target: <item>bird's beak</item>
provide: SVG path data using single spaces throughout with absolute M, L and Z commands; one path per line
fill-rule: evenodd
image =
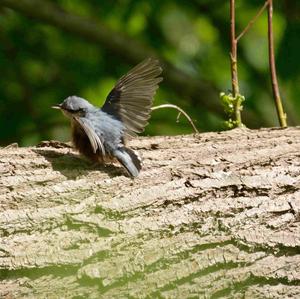
M 61 109 L 61 104 L 57 104 L 59 105 L 55 105 L 50 108 L 57 109 Z

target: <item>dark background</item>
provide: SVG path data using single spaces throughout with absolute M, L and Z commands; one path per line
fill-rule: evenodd
M 61 113 L 49 108 L 54 104 L 59 103 L 69 95 L 79 95 L 100 106 L 118 78 L 139 62 L 150 55 L 159 57 L 165 70 L 164 74 L 165 78 L 155 98 L 154 105 L 169 103 L 178 105 L 187 111 L 201 131 L 222 130 L 225 118 L 218 97 L 221 90 L 226 92 L 231 89 L 229 58 L 229 1 L 213 0 L 166 1 L 156 0 L 92 0 L 88 1 L 70 0 L 56 0 L 49 6 L 49 1 L 26 1 L 35 4 L 31 7 L 10 9 L 3 5 L 6 1 L 0 1 L 0 64 L 1 68 L 0 87 L 0 145 L 6 145 L 15 141 L 22 145 L 33 145 L 44 139 L 57 139 L 67 141 L 69 137 L 68 121 Z M 275 108 L 273 104 L 268 64 L 267 37 L 267 20 L 265 11 L 247 35 L 243 37 L 238 47 L 239 63 L 239 75 L 241 92 L 246 98 L 243 115 L 243 122 L 250 128 L 278 125 Z M 299 124 L 300 116 L 300 104 L 298 99 L 300 92 L 300 1 L 275 1 L 274 24 L 276 59 L 280 87 L 289 125 Z M 176 123 L 177 111 L 164 109 L 153 112 L 151 120 L 145 132 L 146 135 L 160 135 L 189 133 L 193 130 L 183 117 Z M 237 1 L 237 34 L 241 31 L 265 1 Z M 102 35 L 100 39 L 91 34 L 87 34 L 88 29 L 98 27 Z M 24 0 L 7 1 L 22 6 Z M 68 27 L 63 23 L 74 20 L 74 26 Z M 50 17 L 54 12 L 59 18 L 55 21 Z

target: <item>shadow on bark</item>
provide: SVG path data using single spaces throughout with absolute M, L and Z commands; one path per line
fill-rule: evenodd
M 36 149 L 32 151 L 36 153 L 36 154 L 41 155 L 52 165 L 53 170 L 58 171 L 68 179 L 75 179 L 83 175 L 87 175 L 91 171 L 98 170 L 105 173 L 109 175 L 109 177 L 114 177 L 118 175 L 122 175 L 124 172 L 121 167 L 117 167 L 111 164 L 107 164 L 103 165 L 99 164 L 94 164 L 84 158 L 78 154 L 75 154 L 70 151 L 69 153 L 58 153 L 52 150 L 46 150 Z

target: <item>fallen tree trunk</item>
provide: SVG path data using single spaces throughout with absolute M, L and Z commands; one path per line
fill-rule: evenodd
M 37 298 L 158 298 L 222 297 L 229 298 L 271 298 L 300 297 L 300 128 L 289 128 L 284 130 L 268 129 L 256 131 L 237 129 L 229 132 L 200 134 L 186 136 L 141 138 L 131 142 L 132 147 L 140 151 L 144 159 L 144 167 L 140 176 L 134 180 L 124 176 L 121 168 L 113 165 L 95 168 L 82 159 L 66 145 L 56 142 L 44 142 L 39 147 L 25 148 L 5 148 L 0 150 L 0 298 L 32 297 Z

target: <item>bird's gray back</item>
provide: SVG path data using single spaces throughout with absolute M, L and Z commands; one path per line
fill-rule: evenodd
M 103 142 L 106 150 L 109 154 L 112 154 L 114 150 L 115 150 L 122 145 L 122 143 L 124 132 L 124 126 L 121 121 L 120 121 L 98 108 L 94 108 L 96 109 L 88 112 L 85 117 L 89 120 L 90 124 L 96 133 L 100 138 Z

